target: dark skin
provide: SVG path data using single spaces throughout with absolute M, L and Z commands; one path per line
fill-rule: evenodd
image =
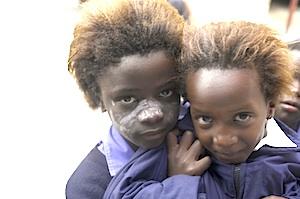
M 291 89 L 292 93 L 293 94 L 284 96 L 281 100 L 278 107 L 276 109 L 276 114 L 275 116 L 286 124 L 291 128 L 297 131 L 299 127 L 300 123 L 300 51 L 294 49 L 295 53 L 295 65 L 297 66 L 298 70 L 298 71 L 295 75 L 293 83 L 291 86 Z
M 203 173 L 202 166 L 197 161 L 200 154 L 203 153 L 203 146 L 207 149 L 210 154 L 216 158 L 226 163 L 235 164 L 245 161 L 249 156 L 257 144 L 262 138 L 264 134 L 265 125 L 268 117 L 273 114 L 274 110 L 270 102 L 266 102 L 264 97 L 260 89 L 257 72 L 250 70 L 218 70 L 220 69 L 210 70 L 203 69 L 188 74 L 187 79 L 187 92 L 188 98 L 191 104 L 191 114 L 197 138 L 199 139 L 194 142 L 188 135 L 181 140 L 180 147 L 176 146 L 176 140 L 170 134 L 169 143 L 170 146 L 169 159 L 174 160 L 174 164 L 169 164 L 169 172 L 180 173 L 187 170 L 200 171 L 196 174 Z
M 102 101 L 101 103 L 102 109 L 108 111 L 113 124 L 132 147 L 134 149 L 141 147 L 148 149 L 159 146 L 164 140 L 168 132 L 172 130 L 176 125 L 179 112 L 179 108 L 180 98 L 178 93 L 177 76 L 175 68 L 175 62 L 171 59 L 162 51 L 158 51 L 142 56 L 138 54 L 121 58 L 121 63 L 115 66 L 111 66 L 98 80 L 102 93 Z
M 264 128 L 266 120 L 274 114 L 274 108 L 271 101 L 266 102 L 257 80 L 258 76 L 254 70 L 245 69 L 241 70 L 207 70 L 203 69 L 189 74 L 187 80 L 187 93 L 191 106 L 191 113 L 197 136 L 199 140 L 194 140 L 193 136 L 191 132 L 186 132 L 178 145 L 175 134 L 168 134 L 169 154 L 169 171 L 177 171 L 172 174 L 191 173 L 188 175 L 201 175 L 208 167 L 210 163 L 209 157 L 202 158 L 200 163 L 198 159 L 201 153 L 203 153 L 204 147 L 216 158 L 227 163 L 237 163 L 245 161 L 251 153 L 258 142 L 264 135 Z M 264 199 L 283 199 L 283 197 L 271 195 Z M 225 152 L 230 151 L 231 155 L 221 154 L 217 151 Z M 208 161 L 205 164 L 204 160 Z
M 187 92 L 188 98 L 191 104 L 191 115 L 197 137 L 203 145 L 209 152 L 212 156 L 221 161 L 228 164 L 236 164 L 245 162 L 258 143 L 265 135 L 265 126 L 268 118 L 272 116 L 274 109 L 271 101 L 267 101 L 261 91 L 257 72 L 252 69 L 230 69 L 226 70 L 214 69 L 201 69 L 188 75 L 187 82 Z
M 176 125 L 178 119 L 180 98 L 178 90 L 177 74 L 175 70 L 175 62 L 171 59 L 162 51 L 158 51 L 144 56 L 138 55 L 134 55 L 122 58 L 121 63 L 116 66 L 111 66 L 99 80 L 99 85 L 101 86 L 102 96 L 101 106 L 103 110 L 108 112 L 113 124 L 134 150 L 140 147 L 147 149 L 159 146 L 164 140 L 167 134 L 171 135 L 171 142 L 176 141 L 177 130 L 171 131 Z M 201 174 L 209 167 L 210 163 L 209 157 L 198 160 L 201 152 L 198 149 L 202 147 L 199 142 L 193 149 L 199 155 L 185 159 L 185 163 L 180 166 L 181 173 L 192 175 Z M 174 147 L 178 149 L 177 156 L 171 160 L 174 164 L 178 163 L 179 159 L 186 158 L 185 153 L 186 146 L 191 144 L 180 144 L 176 145 L 170 144 L 170 147 Z M 194 139 L 191 132 L 188 132 L 183 135 L 183 139 L 191 143 Z M 179 172 L 171 166 L 169 171 L 170 175 L 174 175 Z M 196 163 L 192 166 L 188 163 L 197 159 Z

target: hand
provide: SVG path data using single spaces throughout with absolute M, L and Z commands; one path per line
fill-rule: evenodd
M 177 138 L 178 130 L 174 130 L 168 134 L 167 138 L 168 152 L 168 175 L 171 176 L 180 174 L 193 175 L 201 175 L 207 170 L 211 163 L 211 160 L 209 156 L 206 156 L 199 159 L 200 155 L 204 155 L 204 149 L 199 140 L 194 141 L 194 137 L 192 132 L 188 131 L 184 132 L 179 144 L 177 142 Z
M 286 199 L 286 198 L 279 196 L 272 195 L 268 196 L 261 199 Z

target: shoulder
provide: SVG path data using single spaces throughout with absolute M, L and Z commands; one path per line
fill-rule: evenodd
M 97 198 L 97 199 L 102 197 L 112 177 L 110 176 L 107 164 L 105 157 L 97 148 L 97 146 L 95 146 L 83 160 L 74 172 L 68 181 L 66 187 L 66 195 L 68 199 L 93 198 Z
M 282 122 L 280 120 L 276 119 L 275 120 L 278 125 L 290 140 L 292 140 L 299 148 L 300 146 L 300 134 L 295 131 L 294 130 L 290 128 Z

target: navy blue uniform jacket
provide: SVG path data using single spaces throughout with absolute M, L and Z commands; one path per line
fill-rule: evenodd
M 102 199 L 105 191 L 112 177 L 109 172 L 107 162 L 104 155 L 97 149 L 98 145 L 97 144 L 90 152 L 77 168 L 68 181 L 66 188 L 66 199 Z
M 181 199 L 185 198 L 194 199 L 199 199 L 206 198 L 210 199 L 245 198 L 258 199 L 265 196 L 274 195 L 290 198 L 300 198 L 300 135 L 279 122 L 279 125 L 286 134 L 298 147 L 292 148 L 277 148 L 266 146 L 261 147 L 258 151 L 254 151 L 247 160 L 246 162 L 239 165 L 232 165 L 224 164 L 214 159 L 209 169 L 201 176 L 196 176 L 178 175 L 167 178 L 167 149 L 164 144 L 157 148 L 150 150 L 139 149 L 132 158 L 130 162 L 112 179 L 105 193 L 104 198 L 123 198 L 127 199 L 132 198 L 139 198 L 156 199 L 160 198 L 167 199 Z

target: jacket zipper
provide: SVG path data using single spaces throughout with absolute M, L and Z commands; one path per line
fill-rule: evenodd
M 240 166 L 238 165 L 234 167 L 234 174 L 233 172 L 234 180 L 234 184 L 236 196 L 237 199 L 241 198 L 240 197 Z

